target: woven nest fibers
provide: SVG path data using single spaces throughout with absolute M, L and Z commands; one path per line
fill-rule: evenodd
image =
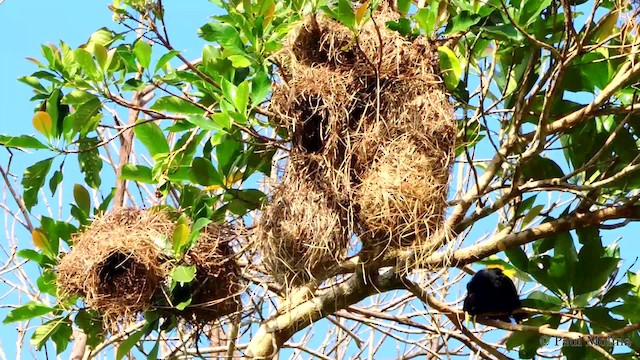
M 175 223 L 167 212 L 154 212 L 135 209 L 122 209 L 103 217 L 99 217 L 84 231 L 73 236 L 72 240 L 74 245 L 71 252 L 61 260 L 58 269 L 58 290 L 61 296 L 80 295 L 88 307 L 100 311 L 108 319 L 114 321 L 118 319 L 127 318 L 147 309 L 151 306 L 154 294 L 168 272 L 162 255 L 153 240 L 172 233 Z
M 420 244 L 424 244 L 431 236 L 441 228 L 445 209 L 451 157 L 435 148 L 425 148 L 408 136 L 405 136 L 385 145 L 371 168 L 365 175 L 356 195 L 356 201 L 359 206 L 358 220 L 364 232 L 361 237 L 363 244 L 376 248 L 389 246 L 396 247 L 412 245 L 416 239 L 420 239 Z
M 410 41 L 396 31 L 388 29 L 387 22 L 400 20 L 400 15 L 385 4 L 381 4 L 368 21 L 364 25 L 359 32 L 356 43 L 353 31 L 336 21 L 324 15 L 311 15 L 297 30 L 287 45 L 285 50 L 291 52 L 297 61 L 309 66 L 324 64 L 340 70 L 349 69 L 355 70 L 359 76 L 366 74 L 374 74 L 379 66 L 378 75 L 394 74 L 407 77 L 412 77 L 416 74 L 433 74 L 438 68 L 439 61 L 437 51 L 422 38 Z
M 237 310 L 239 286 L 236 266 L 228 242 L 235 237 L 229 227 L 214 223 L 203 229 L 196 245 L 187 252 L 182 261 L 176 262 L 167 250 L 167 241 L 171 241 L 179 213 L 174 210 L 159 208 L 144 210 L 130 208 L 117 210 L 105 216 L 97 217 L 85 231 L 75 234 L 72 239 L 74 245 L 69 253 L 61 259 L 58 269 L 58 289 L 60 297 L 80 296 L 88 308 L 100 311 L 108 328 L 116 329 L 118 325 L 134 319 L 139 313 L 152 309 L 166 309 L 168 291 L 166 287 L 173 267 L 180 265 L 194 265 L 196 269 L 196 280 L 190 284 L 186 296 L 192 298 L 191 306 L 182 311 L 171 309 L 166 311 L 190 321 L 205 322 Z
M 294 172 L 311 180 L 318 188 L 341 201 L 348 201 L 351 190 L 353 137 L 349 131 L 351 123 L 358 123 L 363 112 L 358 108 L 358 101 L 350 91 L 349 85 L 352 81 L 348 75 L 331 70 L 326 67 L 310 67 L 296 64 L 290 82 L 275 87 L 271 101 L 271 109 L 277 116 L 280 125 L 288 130 L 292 143 L 290 167 Z
M 271 201 L 263 210 L 259 220 L 256 240 L 262 257 L 262 261 L 267 271 L 276 281 L 287 286 L 299 286 L 313 279 L 324 278 L 326 274 L 336 267 L 345 255 L 348 242 L 339 212 L 332 208 L 330 200 L 311 183 L 301 178 L 286 178 L 275 190 Z
M 348 87 L 350 80 L 348 74 L 337 72 L 325 67 L 308 67 L 296 63 L 292 65 L 291 77 L 288 81 L 275 87 L 272 95 L 270 107 L 273 112 L 277 114 L 278 123 L 289 130 L 296 150 L 307 153 L 316 154 L 324 152 L 325 148 L 334 144 L 338 139 L 343 127 L 344 120 L 348 115 L 346 108 L 353 101 Z
M 456 126 L 453 120 L 453 110 L 444 91 L 430 81 L 420 79 L 406 80 L 391 79 L 387 78 L 380 82 L 380 104 L 378 113 L 370 116 L 360 123 L 353 133 L 354 143 L 354 157 L 357 161 L 355 167 L 359 175 L 367 170 L 378 156 L 383 146 L 393 140 L 407 135 L 413 137 L 422 146 L 437 149 L 448 160 L 448 154 L 455 148 Z
M 178 314 L 189 321 L 207 323 L 226 315 L 232 314 L 240 309 L 240 294 L 243 289 L 239 283 L 238 268 L 233 258 L 233 253 L 229 243 L 235 236 L 234 232 L 227 226 L 214 223 L 202 230 L 196 245 L 185 254 L 185 264 L 196 266 L 196 277 L 190 292 L 192 298 L 191 304 Z

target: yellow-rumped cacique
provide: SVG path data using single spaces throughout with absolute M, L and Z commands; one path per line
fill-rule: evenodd
M 520 322 L 524 316 L 512 312 L 521 308 L 521 303 L 515 286 L 512 280 L 504 273 L 502 269 L 495 267 L 491 267 L 479 271 L 474 275 L 467 285 L 467 295 L 464 301 L 463 308 L 464 312 L 472 316 L 484 315 L 488 318 L 507 322 L 511 322 L 509 318 L 514 318 L 515 322 Z

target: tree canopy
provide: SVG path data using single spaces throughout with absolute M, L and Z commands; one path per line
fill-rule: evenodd
M 466 356 L 497 359 L 547 357 L 625 359 L 640 354 L 640 274 L 630 270 L 639 254 L 631 228 L 640 217 L 640 31 L 638 2 L 601 0 L 370 1 L 284 0 L 209 1 L 224 12 L 201 26 L 197 35 L 207 42 L 197 60 L 173 47 L 161 0 L 117 0 L 110 5 L 114 22 L 91 33 L 87 42 L 75 49 L 64 42 L 42 45 L 42 55 L 28 54 L 35 71 L 18 79 L 33 90 L 35 134 L 0 134 L 0 143 L 12 156 L 0 169 L 11 199 L 1 208 L 32 235 L 32 245 L 22 244 L 5 255 L 2 277 L 18 279 L 13 291 L 22 295 L 3 321 L 27 330 L 34 349 L 91 358 L 112 350 L 118 360 L 126 355 L 168 359 L 230 357 L 395 358 Z M 436 64 L 437 87 L 451 105 L 451 124 L 455 124 L 448 190 L 440 232 L 424 234 L 438 249 L 427 252 L 401 246 L 379 250 L 375 257 L 359 234 L 349 236 L 350 252 L 294 286 L 270 274 L 267 254 L 254 247 L 258 222 L 274 195 L 284 167 L 293 166 L 299 133 L 275 110 L 276 88 L 290 81 L 281 54 L 296 32 L 319 19 L 342 26 L 349 39 L 332 50 L 344 53 L 339 67 L 363 55 L 369 64 L 350 74 L 366 74 L 378 115 L 384 91 L 382 63 L 370 57 L 363 36 L 369 28 L 375 44 L 389 31 L 407 44 L 425 44 Z M 163 258 L 156 281 L 165 303 L 144 308 L 116 325 L 106 323 L 107 313 L 93 307 L 86 289 L 71 296 L 62 293 L 61 264 L 70 258 L 98 222 L 108 229 L 104 217 L 130 207 L 168 212 L 173 227 L 158 229 L 154 238 Z M 462 306 L 467 281 L 484 265 L 498 265 L 515 275 L 524 321 L 516 324 L 478 316 L 474 325 L 465 322 Z M 183 315 L 207 279 L 223 282 L 236 277 L 242 289 L 231 292 L 239 308 L 211 321 L 191 323 Z M 199 265 L 203 254 L 223 254 L 236 264 L 224 277 Z M 39 205 L 58 194 L 64 184 L 74 184 L 69 201 L 60 201 L 59 218 L 42 212 Z M 205 246 L 203 238 L 233 229 L 235 234 L 229 244 Z M 29 163 L 18 184 L 12 180 L 11 160 Z M 128 262 L 109 248 L 104 255 L 117 267 Z M 130 227 L 115 240 L 120 248 L 136 247 L 124 241 Z M 297 195 L 319 201 L 307 188 L 299 186 Z M 126 270 L 147 276 L 153 265 Z M 383 19 L 380 8 L 389 7 L 395 15 Z M 88 245 L 86 252 L 103 252 L 98 244 Z M 100 272 L 100 281 L 118 274 Z M 308 120 L 327 109 L 304 115 Z M 305 150 L 322 153 L 322 145 Z M 315 97 L 314 109 L 323 107 Z

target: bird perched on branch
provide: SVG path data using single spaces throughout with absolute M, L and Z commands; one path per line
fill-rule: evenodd
M 517 322 L 521 321 L 523 317 L 519 314 L 513 314 L 514 311 L 521 308 L 520 300 L 515 286 L 511 279 L 504 273 L 502 267 L 489 267 L 489 268 L 478 271 L 472 278 L 467 285 L 467 295 L 464 300 L 463 309 L 466 315 L 472 315 L 475 322 L 475 317 L 479 315 L 483 315 L 490 319 L 501 320 L 509 323 L 512 317 Z

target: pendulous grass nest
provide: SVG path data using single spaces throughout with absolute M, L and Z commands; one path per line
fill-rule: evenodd
M 234 231 L 228 226 L 216 223 L 212 223 L 202 231 L 196 245 L 185 254 L 184 261 L 186 265 L 193 265 L 196 269 L 196 276 L 191 291 L 192 301 L 179 315 L 187 320 L 202 323 L 208 323 L 223 316 L 231 314 L 240 310 L 240 294 L 244 290 L 239 281 L 239 270 L 235 261 L 230 243 L 236 236 Z
M 348 252 L 349 238 L 356 234 L 365 250 L 375 255 L 364 257 L 372 260 L 389 248 L 419 248 L 419 259 L 435 250 L 432 239 L 437 234 L 447 233 L 443 226 L 451 165 L 454 157 L 456 126 L 453 120 L 453 110 L 440 77 L 438 49 L 422 37 L 411 40 L 385 26 L 401 17 L 384 1 L 355 36 L 352 30 L 323 14 L 311 15 L 298 28 L 275 58 L 282 81 L 274 87 L 270 105 L 276 123 L 288 134 L 292 144 L 285 179 L 275 190 L 272 201 L 262 214 L 257 238 L 262 242 L 262 260 L 278 282 L 290 284 L 311 279 L 318 270 L 336 268 L 340 255 Z M 303 256 L 312 250 L 314 256 Z
M 88 308 L 101 312 L 107 329 L 116 330 L 119 325 L 133 320 L 144 311 L 166 309 L 167 300 L 169 277 L 174 267 L 180 265 L 195 265 L 197 278 L 192 283 L 192 306 L 176 313 L 188 321 L 205 322 L 237 310 L 239 286 L 237 272 L 229 245 L 234 233 L 225 225 L 214 223 L 203 229 L 196 245 L 189 250 L 181 260 L 176 261 L 171 252 L 171 241 L 179 213 L 162 208 L 153 208 L 149 210 L 128 208 L 117 210 L 105 216 L 99 216 L 83 231 L 72 236 L 72 251 L 62 258 L 57 268 L 59 297 L 80 296 Z M 175 309 L 171 309 L 171 313 L 176 314 Z
M 331 201 L 309 181 L 302 178 L 285 178 L 283 182 L 277 186 L 268 205 L 264 208 L 258 222 L 257 240 L 262 256 L 262 261 L 268 272 L 280 283 L 291 286 L 298 286 L 317 278 L 321 278 L 332 270 L 345 255 L 345 249 L 348 241 L 339 211 L 331 207 Z

